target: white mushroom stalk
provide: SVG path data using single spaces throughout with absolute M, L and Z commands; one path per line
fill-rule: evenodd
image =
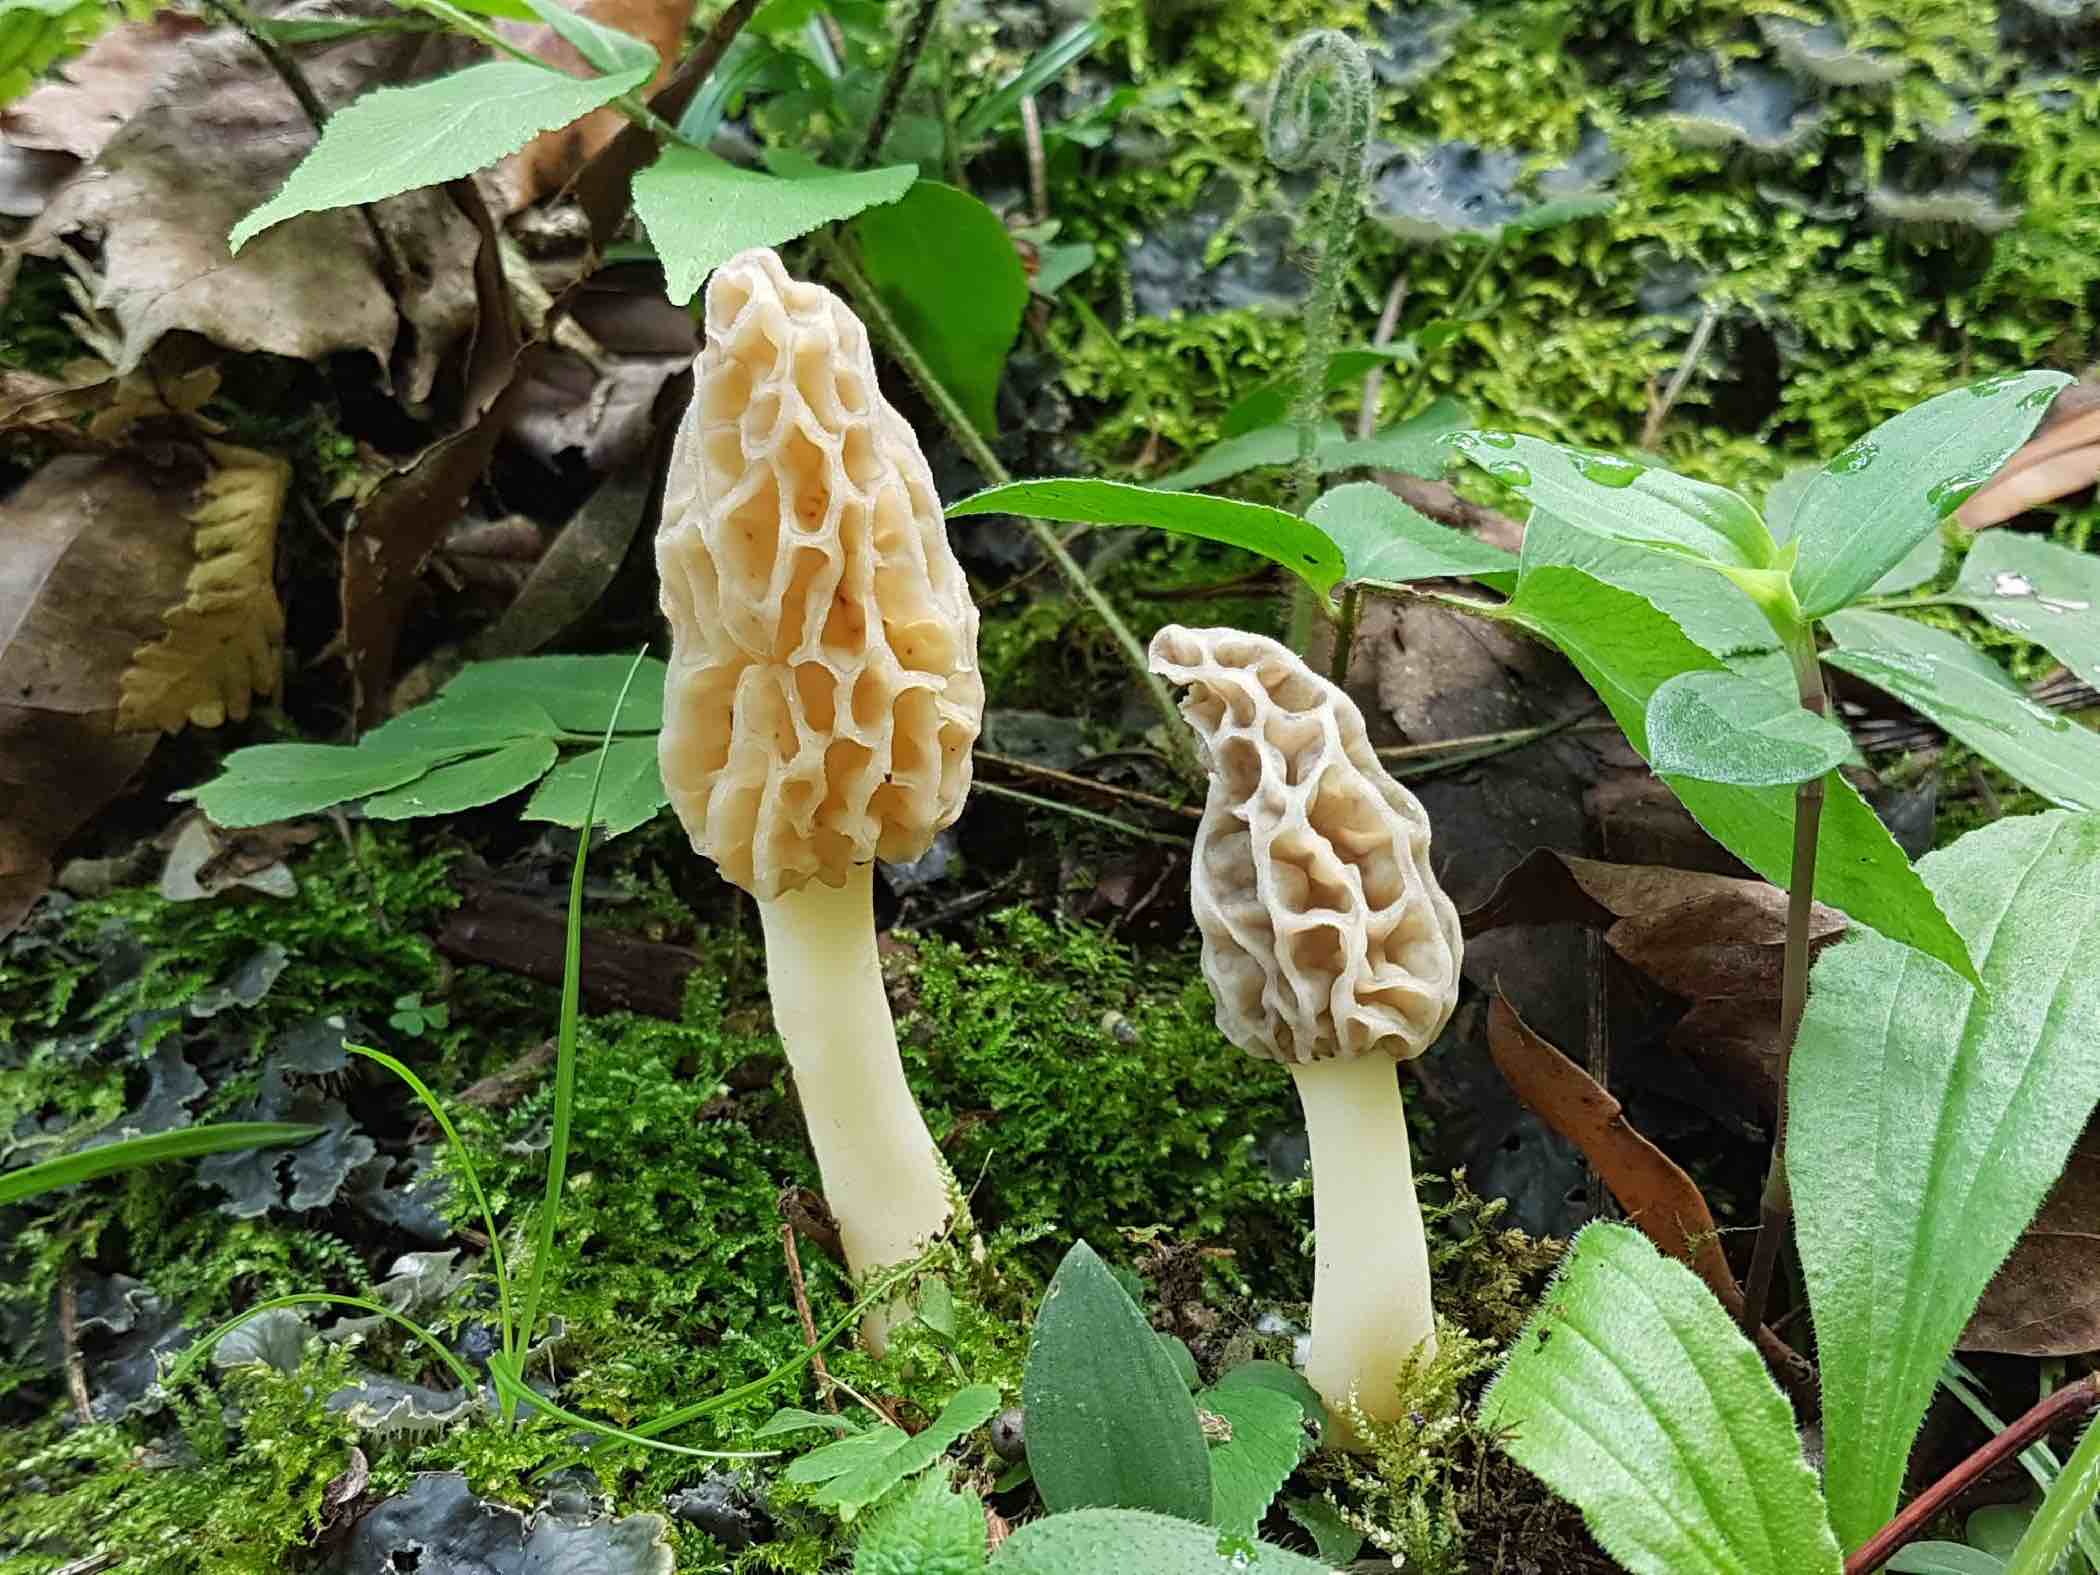
M 1194 630 L 1163 628 L 1150 647 L 1153 670 L 1189 689 L 1182 711 L 1200 737 L 1211 780 L 1192 865 L 1192 900 L 1219 1028 L 1236 1046 L 1290 1067 L 1306 1115 L 1315 1191 L 1315 1283 L 1307 1377 L 1338 1416 L 1353 1406 L 1376 1422 L 1397 1418 L 1407 1364 L 1435 1352 L 1428 1258 L 1394 1061 L 1421 1054 L 1443 1030 L 1455 1005 L 1462 948 L 1457 915 L 1430 868 L 1428 818 L 1417 800 L 1380 767 L 1354 702 L 1276 641 L 1230 629 Z M 1360 1444 L 1344 1426 L 1340 1443 Z
M 950 1224 L 955 1189 L 905 1080 L 874 944 L 872 861 L 912 861 L 961 813 L 984 697 L 976 663 L 977 614 L 949 545 L 929 470 L 912 431 L 880 394 L 864 327 L 830 291 L 789 277 L 774 253 L 753 249 L 716 270 L 706 293 L 706 342 L 695 364 L 695 392 L 673 450 L 657 547 L 663 606 L 673 634 L 660 753 L 665 788 L 695 847 L 758 900 L 767 941 L 769 995 L 849 1266 L 858 1277 L 910 1260 Z M 879 1348 L 886 1325 L 878 1318 L 863 1333 Z

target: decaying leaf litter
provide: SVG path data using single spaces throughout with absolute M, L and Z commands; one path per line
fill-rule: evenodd
M 140 1464 L 196 1484 L 100 1520 L 72 1508 L 0 1523 L 0 1557 L 38 1570 L 127 1555 L 125 1525 L 243 1527 L 266 1567 L 702 1570 L 853 1562 L 821 1469 L 608 1451 L 575 1465 L 545 1431 L 507 1444 L 484 1223 L 466 1207 L 461 1141 L 528 1207 L 555 1120 L 543 1048 L 560 982 L 573 836 L 597 808 L 579 991 L 592 1018 L 575 1187 L 670 1186 L 703 1195 L 689 1304 L 579 1275 L 521 1369 L 546 1400 L 624 1428 L 798 1361 L 708 1447 L 772 1454 L 782 1405 L 926 1439 L 926 1460 L 861 1477 L 872 1504 L 977 1427 L 934 1420 L 970 1378 L 1022 1394 L 1027 1323 L 1078 1223 L 997 1167 L 1067 1165 L 1094 1140 L 1081 1119 L 1048 1144 L 1025 1129 L 1049 1104 L 980 1057 L 988 1038 L 1024 1065 L 1055 1020 L 1071 1053 L 1243 1073 L 1189 994 L 1191 796 L 1170 734 L 1094 616 L 1279 627 L 1278 579 L 1230 549 L 1143 546 L 1084 511 L 1057 528 L 1107 600 L 1090 607 L 1015 527 L 959 517 L 950 527 L 996 648 L 971 808 L 876 884 L 884 984 L 914 1074 L 937 1081 L 932 1127 L 991 1249 L 967 1317 L 921 1298 L 895 1365 L 807 1344 L 854 1302 L 771 1034 L 746 908 L 683 852 L 655 772 L 659 667 L 603 732 L 627 651 L 660 637 L 648 551 L 699 339 L 689 267 L 648 136 L 613 106 L 547 129 L 489 171 L 289 218 L 228 251 L 227 233 L 278 194 L 325 120 L 373 88 L 427 84 L 486 58 L 482 43 L 376 4 L 122 21 L 0 112 L 13 290 L 1 407 L 14 489 L 0 507 L 0 857 L 11 1166 L 225 1121 L 301 1123 L 301 1145 L 233 1151 L 11 1209 L 10 1491 L 54 1507 L 83 1482 Z M 1306 1307 L 1304 1130 L 1271 1088 L 1191 1086 L 1185 1132 L 1131 1163 L 1197 1184 L 1173 1203 L 1112 1173 L 1055 1182 L 1186 1361 L 1197 1425 L 1188 1502 L 1150 1504 L 1199 1522 L 1206 1452 L 1224 1530 L 1336 1561 L 1388 1549 L 1428 1566 L 1616 1567 L 1463 1416 L 1566 1236 L 1590 1218 L 1624 1217 L 1694 1267 L 1731 1313 L 1777 1096 L 1788 900 L 1707 835 L 1600 704 L 1594 667 L 1437 601 L 1437 571 L 1489 584 L 1535 562 L 1584 563 L 1505 487 L 1474 485 L 1397 428 L 1359 451 L 1327 439 L 1317 463 L 1445 523 L 1471 537 L 1371 536 L 1316 508 L 1347 581 L 1411 580 L 1432 594 L 1366 603 L 1338 665 L 1385 767 L 1419 791 L 1470 943 L 1456 1015 L 1436 1054 L 1412 1065 L 1441 1306 L 1468 1338 L 1433 1422 L 1361 1461 L 1302 1457 L 1317 1400 L 1234 1401 L 1227 1378 L 1291 1366 Z M 922 61 L 867 17 L 623 6 L 589 13 L 650 46 L 633 91 L 715 136 L 679 173 L 726 195 L 761 146 L 801 142 L 772 172 L 874 193 L 856 164 L 919 164 L 933 180 L 856 220 L 812 184 L 792 267 L 865 287 L 882 386 L 924 437 L 944 500 L 1020 473 L 1087 471 L 1114 422 L 1087 340 L 1116 347 L 1116 224 L 1086 214 L 1085 160 L 1134 156 L 1097 93 L 1187 32 L 1041 38 L 1034 23 L 939 17 Z M 2093 481 L 2090 385 L 2079 384 L 1960 515 L 1994 527 L 1963 561 L 1875 587 L 1934 608 L 1917 661 L 1981 663 L 1973 682 L 2027 691 L 2022 739 L 1844 651 L 1832 658 L 1849 783 L 1912 856 L 2009 811 L 2022 782 L 2077 808 L 2094 636 L 2089 556 L 2033 527 Z M 1961 1335 L 2004 1408 L 2085 1369 L 2095 1341 L 2089 1133 Z M 961 1446 L 966 1569 L 1046 1507 L 1059 1511 L 992 1561 L 1024 1569 L 1060 1536 L 1158 1536 L 1135 1522 L 1088 1525 L 1063 1488 L 1004 1471 L 997 1430 Z M 683 1079 L 707 1085 L 677 1109 L 702 1163 L 622 1173 L 618 1059 L 631 1039 L 657 1083 L 628 1089 L 638 1111 Z M 158 1385 L 155 1371 L 221 1318 L 320 1284 L 379 1312 L 269 1311 L 212 1350 L 217 1384 Z M 457 1141 L 344 1047 L 378 1040 L 477 1113 Z M 1231 487 L 1239 458 L 1161 452 L 1158 429 L 1107 461 L 1118 478 Z M 495 27 L 583 81 L 628 57 L 567 20 Z M 1797 1405 L 1813 1407 L 1813 1342 L 1795 1305 L 1758 1342 Z M 1331 379 L 1347 395 L 1367 370 L 1419 397 L 1411 366 L 1464 332 L 1463 314 Z M 1272 467 L 1299 450 L 1272 412 L 1226 410 L 1214 432 Z M 950 234 L 974 287 L 945 314 L 925 290 L 928 237 Z M 1714 611 L 1660 566 L 1645 594 L 1695 636 Z M 286 1427 L 313 1446 L 262 1488 L 232 1487 Z M 1986 623 L 2027 643 L 2013 674 L 1957 637 Z M 1888 649 L 1887 611 L 1833 619 L 1838 643 Z M 401 1336 L 390 1315 L 440 1327 L 467 1380 Z M 1950 1400 L 1927 1442 L 1949 1464 L 1975 1440 Z M 1089 1114 L 1126 1124 L 1156 1096 L 1135 1076 Z M 634 1256 L 608 1214 L 559 1252 Z M 787 58 L 830 53 L 833 84 L 782 91 Z M 1024 91 L 968 96 L 972 58 L 998 60 Z M 1629 420 L 1663 431 L 1685 378 Z M 1819 904 L 1810 946 L 1837 944 L 1849 921 Z M 1343 304 L 1367 336 L 1385 281 Z M 1226 280 L 1215 247 L 1176 264 Z M 680 1372 L 656 1346 L 717 1353 Z M 663 265 L 626 222 L 630 193 Z M 1469 420 L 1423 410 L 1431 438 Z

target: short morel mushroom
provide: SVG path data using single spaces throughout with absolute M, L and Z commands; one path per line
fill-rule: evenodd
M 760 903 L 774 1013 L 849 1266 L 859 1276 L 912 1259 L 951 1222 L 953 1186 L 904 1077 L 876 951 L 872 901 L 873 861 L 912 861 L 961 813 L 984 699 L 976 662 L 977 613 L 949 544 L 930 472 L 912 430 L 880 394 L 864 325 L 828 290 L 791 278 L 771 251 L 749 250 L 716 270 L 706 292 L 704 346 L 695 363 L 695 390 L 672 454 L 657 545 L 662 604 L 673 634 L 660 753 L 664 785 L 696 848 Z
M 1153 669 L 1188 691 L 1182 711 L 1200 737 L 1211 778 L 1192 863 L 1192 907 L 1203 938 L 1202 963 L 1222 1033 L 1242 1050 L 1285 1063 L 1295 1078 L 1307 1123 L 1313 1174 L 1316 1259 L 1307 1378 L 1338 1414 L 1352 1403 L 1375 1421 L 1399 1414 L 1399 1381 L 1411 1357 L 1435 1350 L 1427 1253 L 1395 1063 L 1422 1053 L 1442 1031 L 1454 1008 L 1462 950 L 1458 917 L 1430 868 L 1428 819 L 1420 803 L 1380 767 L 1355 703 L 1274 640 L 1229 629 L 1194 630 L 1170 625 L 1151 644 Z

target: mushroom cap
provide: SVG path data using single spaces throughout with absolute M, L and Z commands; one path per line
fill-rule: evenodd
M 950 546 L 930 471 L 911 428 L 880 394 L 865 327 L 829 290 L 790 278 L 773 252 L 754 248 L 717 269 L 706 290 L 704 345 L 694 364 L 695 390 L 674 444 L 657 541 L 662 606 L 673 632 L 659 757 L 666 789 L 695 846 L 738 885 L 767 901 L 817 880 L 840 886 L 856 863 L 914 860 L 961 811 L 984 702 L 976 658 L 978 615 Z
M 1149 650 L 1152 669 L 1189 690 L 1182 711 L 1199 735 L 1212 778 L 1192 860 L 1192 900 L 1203 941 L 1202 965 L 1225 1037 L 1252 1054 L 1289 1063 L 1379 1053 L 1410 1060 L 1435 1041 L 1455 1007 L 1462 950 L 1458 916 L 1430 867 L 1428 817 L 1417 799 L 1380 766 L 1355 702 L 1274 640 L 1240 631 L 1169 626 L 1156 635 Z

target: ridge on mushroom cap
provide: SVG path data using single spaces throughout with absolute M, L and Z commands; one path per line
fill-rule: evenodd
M 1422 1053 L 1440 1033 L 1455 1006 L 1462 947 L 1457 911 L 1435 879 L 1429 857 L 1430 825 L 1421 804 L 1380 766 L 1354 701 L 1274 640 L 1236 630 L 1168 626 L 1149 648 L 1152 669 L 1189 690 L 1182 711 L 1199 735 L 1212 776 L 1192 862 L 1192 901 L 1203 939 L 1202 966 L 1215 1001 L 1218 1027 L 1233 1043 L 1256 1055 L 1293 1063 L 1381 1052 L 1403 1060 Z
M 694 844 L 735 883 L 768 900 L 817 880 L 841 885 L 854 864 L 916 859 L 962 809 L 984 700 L 976 659 L 977 613 L 949 544 L 930 471 L 911 428 L 880 394 L 864 325 L 825 288 L 791 278 L 773 252 L 755 248 L 717 268 L 706 291 L 706 341 L 694 364 L 695 390 L 673 447 L 657 543 L 662 606 L 674 634 L 659 755 L 666 789 Z

